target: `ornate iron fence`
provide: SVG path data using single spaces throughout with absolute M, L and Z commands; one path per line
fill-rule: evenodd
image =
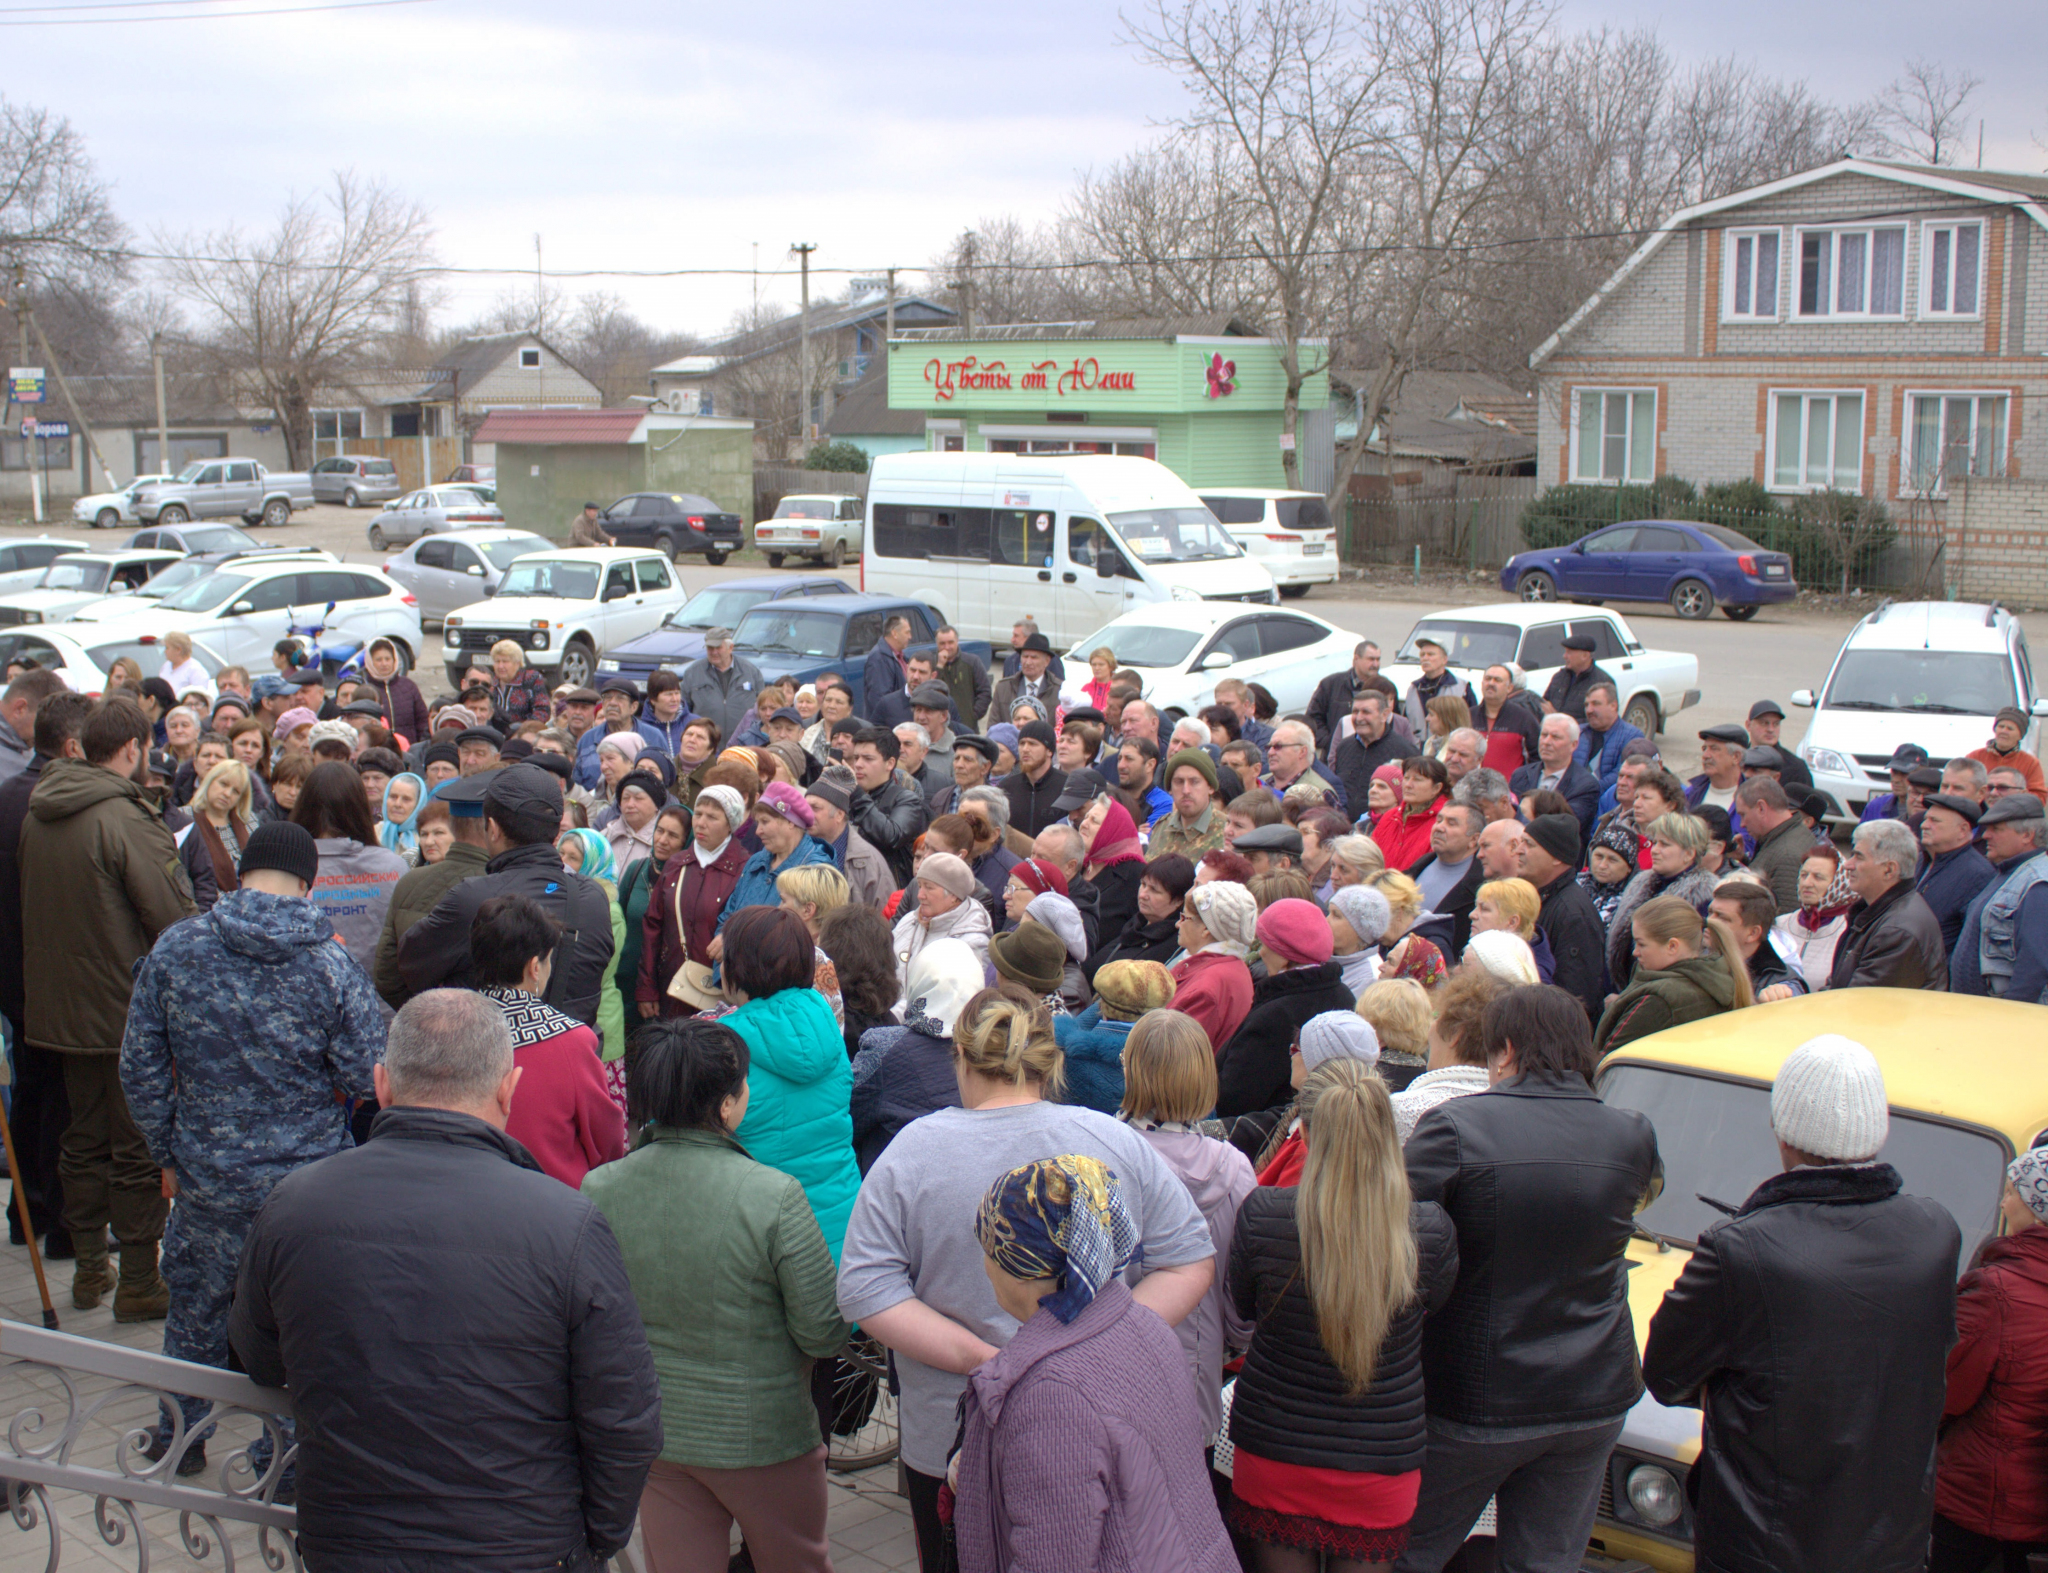
M 32 1399 L 9 1418 L 0 1463 L 6 1510 L 22 1532 L 47 1532 L 47 1573 L 59 1568 L 65 1526 L 51 1505 L 50 1492 L 76 1492 L 93 1497 L 92 1525 L 105 1545 L 136 1556 L 137 1573 L 148 1573 L 152 1547 L 140 1513 L 145 1507 L 176 1510 L 178 1539 L 189 1558 L 203 1563 L 218 1549 L 226 1573 L 234 1573 L 238 1555 L 228 1525 L 253 1526 L 258 1558 L 271 1573 L 302 1568 L 295 1541 L 295 1508 L 275 1499 L 297 1453 L 281 1423 L 293 1415 L 290 1396 L 229 1372 L 0 1318 L 0 1357 L 54 1379 L 57 1390 Z M 218 1422 L 253 1421 L 269 1445 L 267 1464 L 259 1469 L 251 1454 L 256 1442 L 237 1444 L 209 1464 L 210 1484 L 180 1483 L 178 1470 L 190 1450 L 209 1435 L 218 1448 L 228 1438 Z M 164 1401 L 174 1419 L 169 1445 L 159 1459 L 148 1457 L 155 1422 L 117 1429 L 111 1410 L 140 1398 Z M 211 1404 L 200 1424 L 187 1430 L 175 1400 L 181 1394 Z M 89 1457 L 113 1429 L 116 1438 L 111 1469 Z M 109 1379 L 111 1386 L 82 1382 L 82 1377 Z

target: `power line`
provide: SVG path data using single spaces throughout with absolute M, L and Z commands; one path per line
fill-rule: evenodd
M 250 18 L 282 16 L 431 3 L 431 0 L 330 0 L 330 2 L 242 11 L 191 11 L 129 16 L 85 17 L 55 16 L 26 19 L 0 19 L 0 27 L 29 27 L 142 24 L 188 21 L 239 20 Z M 85 10 L 99 7 L 80 6 L 4 8 L 10 10 Z M 195 0 L 135 0 L 135 4 L 192 4 Z

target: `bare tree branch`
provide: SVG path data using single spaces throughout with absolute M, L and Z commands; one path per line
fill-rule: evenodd
M 1939 166 L 1955 164 L 1962 152 L 1969 100 L 1984 80 L 1965 69 L 1948 67 L 1923 56 L 1908 59 L 1902 72 L 1877 97 L 1870 109 L 1877 150 L 1895 158 Z

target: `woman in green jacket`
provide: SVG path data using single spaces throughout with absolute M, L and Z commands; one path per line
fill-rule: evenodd
M 763 905 L 743 908 L 726 922 L 722 982 L 726 1000 L 738 1007 L 720 1019 L 745 1039 L 751 1054 L 751 1104 L 737 1136 L 753 1157 L 801 1181 L 835 1262 L 838 1258 L 861 1180 L 854 1153 L 851 1111 L 852 1074 L 840 1027 L 826 998 L 814 988 L 816 947 L 801 917 L 785 908 Z
M 1594 1048 L 1598 1055 L 1669 1027 L 1755 1004 L 1748 973 L 1734 935 L 1718 917 L 1704 920 L 1689 900 L 1676 896 L 1659 896 L 1639 906 L 1631 916 L 1635 970 L 1627 987 L 1610 1000 L 1595 1031 Z
M 649 1571 L 725 1566 L 730 1527 L 736 1519 L 759 1566 L 828 1571 L 826 1453 L 809 1379 L 814 1360 L 840 1349 L 849 1333 L 836 1308 L 834 1263 L 799 1181 L 754 1160 L 734 1134 L 748 1117 L 751 1059 L 745 1040 L 723 1022 L 683 1018 L 649 1023 L 636 1034 L 635 1089 L 649 1119 L 628 1157 L 588 1173 L 582 1190 L 605 1216 L 621 1249 L 661 1384 L 665 1443 L 645 1485 L 639 1512 Z

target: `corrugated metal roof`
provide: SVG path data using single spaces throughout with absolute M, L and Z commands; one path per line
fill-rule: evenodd
M 971 328 L 898 329 L 897 340 L 915 342 L 1115 341 L 1170 340 L 1182 337 L 1259 337 L 1258 329 L 1229 313 L 1214 313 L 1200 316 L 1108 319 L 1069 322 L 988 325 Z
M 482 443 L 542 445 L 625 445 L 631 442 L 647 415 L 643 409 L 558 409 L 489 411 L 473 440 Z

